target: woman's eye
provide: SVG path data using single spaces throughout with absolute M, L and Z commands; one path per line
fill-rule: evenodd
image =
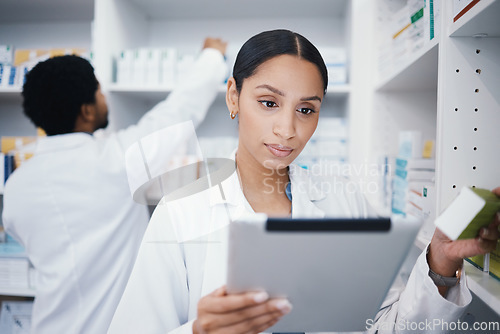
M 260 103 L 266 107 L 267 108 L 273 108 L 277 106 L 278 105 L 274 102 L 270 101 L 259 101 L 259 103 Z
M 306 115 L 313 113 L 315 113 L 315 110 L 308 108 L 302 108 L 298 109 L 299 112 Z

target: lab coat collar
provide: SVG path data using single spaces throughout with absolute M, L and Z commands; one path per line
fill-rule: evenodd
M 295 164 L 291 164 L 289 167 L 289 174 L 291 182 L 292 200 L 292 217 L 297 218 L 301 217 L 304 218 L 308 217 L 311 218 L 322 218 L 325 216 L 325 212 L 318 207 L 314 202 L 322 200 L 327 196 L 317 185 L 310 174 L 310 172 Z
M 232 206 L 237 206 L 244 205 L 246 200 L 241 189 L 237 172 L 235 171 L 225 180 L 221 182 L 222 192 L 218 185 L 212 186 L 210 189 L 210 206 L 212 207 L 219 204 L 224 204 L 226 203 Z M 231 159 L 235 160 L 234 159 L 234 153 Z
M 80 132 L 76 133 L 70 133 L 66 134 L 43 137 L 39 138 L 35 152 L 35 154 L 41 154 L 54 151 L 59 151 L 68 149 L 80 146 L 95 139 L 91 134 Z
M 297 165 L 291 164 L 289 167 L 289 174 L 291 183 L 292 197 L 292 217 L 325 217 L 324 211 L 317 207 L 314 202 L 324 199 L 326 197 L 325 193 L 321 191 L 313 181 L 309 172 Z M 215 186 L 210 189 L 210 207 L 220 204 L 227 204 L 233 206 L 244 206 L 246 201 L 239 180 L 238 175 L 235 171 L 231 176 L 222 182 L 221 185 L 223 191 L 224 199 L 218 186 Z M 234 151 L 230 158 L 234 160 L 236 151 Z

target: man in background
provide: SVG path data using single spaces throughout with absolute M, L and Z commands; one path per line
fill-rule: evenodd
M 53 58 L 38 64 L 28 73 L 23 90 L 23 110 L 36 126 L 41 127 L 48 135 L 38 140 L 34 156 L 11 175 L 5 187 L 3 221 L 6 231 L 23 245 L 37 273 L 37 288 L 33 310 L 32 329 L 33 333 L 105 333 L 128 280 L 149 216 L 147 207 L 134 202 L 129 189 L 125 167 L 125 152 L 130 145 L 148 134 L 174 124 L 190 120 L 197 126 L 203 119 L 226 75 L 226 67 L 223 56 L 227 44 L 217 39 L 207 38 L 203 49 L 191 71 L 168 97 L 143 116 L 137 124 L 102 138 L 92 135 L 96 130 L 106 128 L 108 121 L 108 108 L 92 67 L 86 60 L 76 56 L 65 56 Z

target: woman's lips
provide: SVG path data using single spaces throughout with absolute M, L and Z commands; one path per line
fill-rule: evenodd
M 292 153 L 293 149 L 289 147 L 284 146 L 277 144 L 265 144 L 265 145 L 271 153 L 277 157 L 283 158 L 288 156 Z

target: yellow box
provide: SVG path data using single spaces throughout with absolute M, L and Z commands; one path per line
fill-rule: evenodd
M 24 146 L 35 142 L 37 138 L 38 137 L 15 137 L 3 136 L 5 137 L 1 137 L 1 152 L 5 154 L 6 154 L 12 151 L 20 149 Z

